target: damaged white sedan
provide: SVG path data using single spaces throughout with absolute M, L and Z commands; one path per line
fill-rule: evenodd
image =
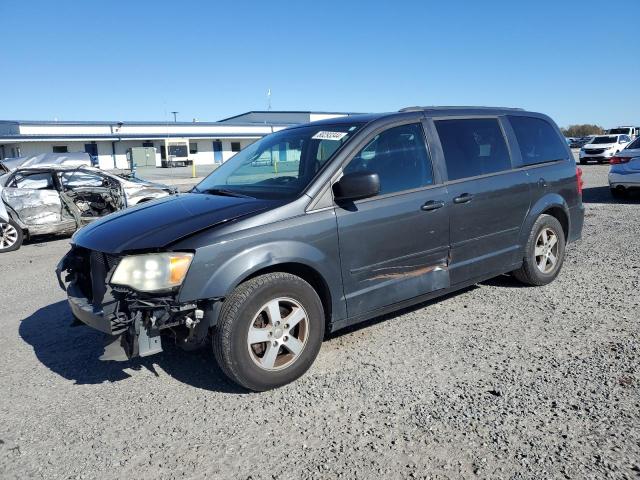
M 24 239 L 35 235 L 50 234 L 69 234 L 96 219 L 125 208 L 178 192 L 175 187 L 158 184 L 135 178 L 127 178 L 105 172 L 95 168 L 84 166 L 51 165 L 34 167 L 19 168 L 0 177 L 0 253 L 16 250 L 21 246 Z

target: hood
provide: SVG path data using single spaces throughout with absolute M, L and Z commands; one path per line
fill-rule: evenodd
M 582 147 L 585 149 L 607 149 L 615 146 L 617 144 L 615 143 L 610 143 L 606 144 L 586 144 Z
M 211 227 L 245 216 L 251 215 L 281 205 L 278 201 L 190 193 L 171 196 L 112 214 L 94 222 L 79 230 L 72 239 L 73 244 L 93 250 L 114 254 L 132 250 L 161 249 L 185 237 Z
M 122 173 L 116 174 L 111 174 L 127 187 L 152 187 L 162 189 L 174 189 L 176 187 L 152 181 L 147 180 L 139 177 L 135 177 L 130 174 Z
M 144 193 L 145 192 L 177 194 L 179 191 L 177 187 L 146 181 L 136 181 L 134 182 L 127 179 L 119 178 L 120 183 L 127 193 L 127 195 L 137 195 L 138 192 Z

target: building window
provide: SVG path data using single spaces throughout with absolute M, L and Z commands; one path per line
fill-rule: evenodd
M 189 153 L 192 154 L 197 154 L 198 152 L 198 146 L 197 142 L 189 142 Z
M 53 146 L 53 153 L 68 153 L 68 147 L 66 146 Z
M 239 142 L 231 142 L 231 151 L 234 152 L 239 152 L 241 149 L 241 143 Z
M 147 141 L 142 143 L 142 147 L 154 147 L 154 146 L 153 142 L 149 142 Z

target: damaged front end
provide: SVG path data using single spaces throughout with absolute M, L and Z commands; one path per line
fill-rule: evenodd
M 207 337 L 215 300 L 209 301 L 182 303 L 178 301 L 178 287 L 161 292 L 142 292 L 126 286 L 112 284 L 112 280 L 119 264 L 127 257 L 111 255 L 75 246 L 60 262 L 56 270 L 60 286 L 68 293 L 68 301 L 76 323 L 81 322 L 106 334 L 104 353 L 100 360 L 125 360 L 139 356 L 148 356 L 162 351 L 162 336 L 172 337 L 177 344 L 185 349 L 194 349 L 204 344 Z

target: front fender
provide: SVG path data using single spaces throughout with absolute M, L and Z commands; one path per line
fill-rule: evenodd
M 180 294 L 180 301 L 184 302 L 226 297 L 243 281 L 255 273 L 261 270 L 283 264 L 299 264 L 314 270 L 322 277 L 330 292 L 331 298 L 333 320 L 340 319 L 346 315 L 341 287 L 341 276 L 338 261 L 314 245 L 292 240 L 279 240 L 254 246 L 236 254 L 225 260 L 221 264 L 217 262 L 218 257 L 197 266 L 195 270 L 189 272 Z M 197 251 L 193 263 L 199 262 Z

